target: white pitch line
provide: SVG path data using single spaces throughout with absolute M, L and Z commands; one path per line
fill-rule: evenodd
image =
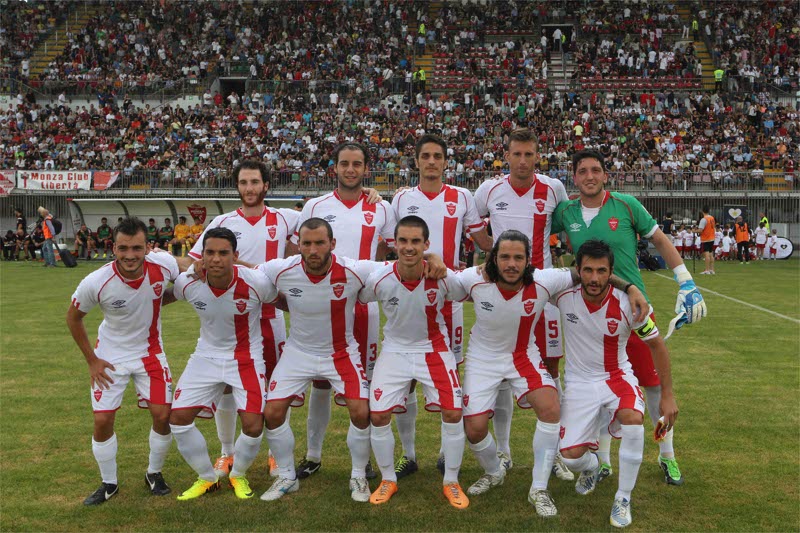
M 800 324 L 800 320 L 776 312 L 769 309 L 752 304 L 717 292 L 707 288 L 697 285 L 698 290 L 699 288 L 704 293 L 710 293 L 715 295 L 732 301 L 770 314 L 790 321 L 795 323 Z M 672 277 L 657 273 L 654 274 L 665 279 L 673 280 Z

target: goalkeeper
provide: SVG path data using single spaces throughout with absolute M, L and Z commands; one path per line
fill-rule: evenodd
M 661 230 L 657 222 L 637 199 L 629 195 L 606 191 L 604 187 L 608 179 L 602 154 L 591 150 L 582 150 L 572 156 L 574 182 L 580 193 L 579 198 L 560 203 L 553 214 L 551 233 L 566 232 L 573 249 L 577 249 L 586 241 L 593 238 L 605 241 L 612 249 L 616 258 L 614 273 L 634 284 L 648 297 L 638 266 L 637 249 L 638 236 L 649 239 L 673 271 L 679 287 L 676 308 L 675 329 L 698 321 L 706 315 L 706 306 L 679 254 L 668 237 Z M 659 408 L 661 389 L 649 347 L 634 334 L 628 342 L 626 350 L 639 384 L 646 392 L 646 404 L 651 419 L 655 426 L 660 416 Z M 664 473 L 666 484 L 683 485 L 683 479 L 673 450 L 673 429 L 660 442 L 659 464 Z M 598 455 L 602 464 L 599 481 L 611 474 L 610 457 L 610 437 L 604 430 L 600 436 Z

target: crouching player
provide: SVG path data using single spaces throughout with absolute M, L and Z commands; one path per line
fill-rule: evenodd
M 462 300 L 466 295 L 459 283 L 452 279 L 452 275 L 445 279 L 423 279 L 425 264 L 423 256 L 429 245 L 429 229 L 424 220 L 416 216 L 406 216 L 399 221 L 395 229 L 395 244 L 398 260 L 372 273 L 358 297 L 361 303 L 379 301 L 386 317 L 382 350 L 376 364 L 370 390 L 371 445 L 384 480 L 370 498 L 372 504 L 384 504 L 398 491 L 394 460 L 395 442 L 391 426 L 391 413 L 404 411 L 410 384 L 415 380 L 423 385 L 427 411 L 442 411 L 442 441 L 445 465 L 443 491 L 450 504 L 459 509 L 467 508 L 470 502 L 457 481 L 463 455 L 465 437 L 462 419 L 462 394 L 455 357 L 449 346 L 449 337 L 443 311 L 447 300 Z
M 615 437 L 622 439 L 619 450 L 619 480 L 609 522 L 616 527 L 625 527 L 631 524 L 631 496 L 642 460 L 644 441 L 643 415 L 645 408 L 644 398 L 626 353 L 627 340 L 633 332 L 650 347 L 661 384 L 660 411 L 664 420 L 656 428 L 658 439 L 674 426 L 679 411 L 673 394 L 668 350 L 652 319 L 648 315 L 641 322 L 634 319 L 629 298 L 624 292 L 611 286 L 608 281 L 613 271 L 614 257 L 610 247 L 604 241 L 588 240 L 579 248 L 576 259 L 581 285 L 557 295 L 552 300 L 562 313 L 567 356 L 565 364 L 566 390 L 561 407 L 561 453 L 568 468 L 581 473 L 576 484 L 576 491 L 584 496 L 595 489 L 600 469 L 599 457 L 590 450 L 597 450 L 599 432 L 607 429 L 600 427 L 600 420 L 607 420 L 602 411 L 611 412 L 611 423 L 607 430 Z
M 505 471 L 498 456 L 496 443 L 488 432 L 488 421 L 493 412 L 501 383 L 505 379 L 510 382 L 518 406 L 535 410 L 538 420 L 533 438 L 534 465 L 528 498 L 539 516 L 550 517 L 557 515 L 557 509 L 547 489 L 548 482 L 558 446 L 561 413 L 555 383 L 539 353 L 533 328 L 551 297 L 575 285 L 580 278 L 574 270 L 558 269 L 534 270 L 530 263 L 531 245 L 526 235 L 514 230 L 507 230 L 496 239 L 483 273 L 474 268 L 465 270 L 457 276 L 474 305 L 476 319 L 470 334 L 464 381 L 464 414 L 466 435 L 479 463 L 486 473 L 468 489 L 468 495 L 479 495 L 504 482 Z M 619 288 L 629 288 L 639 310 L 639 316 L 644 317 L 649 307 L 640 290 L 615 277 L 613 283 Z

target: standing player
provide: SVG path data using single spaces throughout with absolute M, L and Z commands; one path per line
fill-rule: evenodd
M 758 227 L 753 232 L 757 255 L 757 260 L 763 260 L 764 250 L 766 246 L 769 234 L 769 230 L 765 226 L 765 222 L 760 222 Z
M 777 233 L 777 229 L 773 229 L 771 235 L 770 235 L 767 243 L 768 251 L 768 259 L 777 259 L 778 238 Z
M 576 492 L 585 496 L 594 490 L 600 470 L 599 459 L 590 450 L 597 449 L 597 434 L 607 429 L 598 427 L 598 416 L 602 410 L 613 415 L 608 430 L 621 440 L 619 451 L 619 481 L 610 517 L 611 526 L 626 527 L 632 523 L 630 503 L 644 449 L 643 413 L 646 405 L 624 348 L 632 332 L 650 347 L 661 382 L 660 410 L 665 432 L 673 427 L 678 411 L 673 393 L 668 350 L 652 319 L 646 315 L 642 321 L 634 320 L 629 299 L 625 293 L 610 286 L 609 281 L 614 265 L 614 256 L 608 244 L 594 239 L 583 242 L 576 257 L 581 286 L 564 292 L 552 299 L 562 312 L 566 347 L 566 392 L 562 403 L 561 422 L 562 429 L 561 452 L 569 469 L 582 473 L 576 484 Z
M 552 267 L 549 240 L 552 214 L 559 203 L 568 199 L 564 186 L 560 181 L 534 172 L 539 161 L 538 146 L 535 133 L 527 129 L 516 129 L 510 135 L 505 157 L 509 165 L 509 175 L 500 180 L 485 181 L 474 193 L 479 216 L 489 215 L 493 234 L 498 235 L 509 229 L 517 230 L 525 235 L 531 243 L 531 266 L 541 269 Z M 534 326 L 534 334 L 539 352 L 561 395 L 558 365 L 563 352 L 561 344 L 560 317 L 557 309 L 547 303 Z M 511 468 L 510 449 L 510 430 L 513 411 L 513 400 L 509 384 L 504 383 L 495 407 L 494 426 L 499 451 L 508 456 L 507 467 Z M 571 480 L 575 477 L 563 465 L 557 456 L 554 473 L 562 480 Z
M 362 183 L 369 164 L 368 150 L 359 143 L 344 143 L 335 148 L 333 154 L 337 176 L 337 187 L 333 192 L 308 201 L 303 208 L 298 225 L 311 218 L 320 218 L 329 223 L 338 239 L 337 256 L 358 260 L 382 260 L 393 243 L 396 218 L 390 204 L 384 201 L 372 204 Z M 303 479 L 317 472 L 321 466 L 321 456 L 324 437 L 331 416 L 330 383 L 315 381 L 311 391 L 307 424 L 307 454 L 297 467 L 298 476 Z M 377 355 L 379 324 L 379 308 L 376 302 L 368 304 L 355 303 L 354 335 L 357 343 L 362 365 L 370 379 Z
M 572 286 L 579 278 L 573 270 L 534 269 L 530 263 L 531 251 L 530 242 L 525 235 L 515 230 L 508 230 L 499 236 L 487 258 L 485 272 L 481 273 L 475 268 L 466 270 L 457 276 L 474 305 L 476 319 L 470 334 L 464 381 L 464 415 L 467 438 L 485 474 L 467 490 L 469 495 L 479 495 L 504 482 L 505 470 L 497 454 L 495 441 L 488 432 L 488 421 L 493 412 L 501 382 L 508 379 L 520 408 L 535 408 L 538 420 L 533 438 L 534 463 L 532 485 L 527 498 L 542 518 L 554 516 L 558 513 L 547 486 L 559 440 L 560 407 L 555 383 L 540 355 L 532 326 L 543 312 L 546 303 L 555 294 Z M 642 308 L 642 316 L 646 315 L 646 302 L 640 293 L 637 300 Z M 630 286 L 616 278 L 613 282 L 620 287 Z
M 714 243 L 716 236 L 716 223 L 714 217 L 709 214 L 710 209 L 708 205 L 703 205 L 701 213 L 702 217 L 699 222 L 698 229 L 698 236 L 700 240 L 701 247 L 700 251 L 705 261 L 705 270 L 700 274 L 707 274 L 711 275 L 715 274 L 714 265 Z
M 485 222 L 478 215 L 473 197 L 468 190 L 444 184 L 442 179 L 446 162 L 447 146 L 441 138 L 431 133 L 420 137 L 416 144 L 416 162 L 420 175 L 420 181 L 417 187 L 399 192 L 392 200 L 392 207 L 398 220 L 406 216 L 417 215 L 426 222 L 430 233 L 430 251 L 442 257 L 447 268 L 458 270 L 462 233 L 466 232 L 482 250 L 491 250 L 492 240 L 487 231 Z M 415 424 L 417 413 L 417 398 L 413 383 L 404 412 L 396 414 L 398 431 L 403 447 L 403 456 L 396 462 L 396 477 L 401 478 L 417 471 L 415 448 Z M 463 337 L 463 307 L 460 302 L 444 301 L 442 311 L 447 329 L 450 347 L 458 364 L 463 361 L 462 347 Z
M 369 500 L 374 504 L 384 504 L 398 491 L 394 460 L 395 442 L 391 426 L 391 413 L 403 410 L 409 395 L 416 395 L 408 388 L 414 380 L 422 383 L 426 400 L 425 406 L 428 411 L 441 411 L 443 448 L 445 463 L 443 492 L 450 504 L 459 509 L 467 508 L 470 502 L 457 481 L 463 455 L 465 437 L 461 414 L 462 395 L 455 356 L 447 346 L 446 300 L 461 300 L 466 296 L 459 283 L 445 280 L 423 279 L 424 262 L 423 255 L 430 245 L 428 225 L 418 216 L 407 216 L 399 220 L 395 230 L 395 246 L 399 261 L 379 269 L 371 274 L 359 296 L 361 302 L 379 301 L 387 318 L 381 354 L 377 361 L 370 390 L 371 443 L 383 480 Z
M 579 248 L 588 239 L 596 238 L 608 243 L 617 253 L 616 271 L 621 277 L 632 282 L 646 295 L 645 287 L 638 267 L 637 252 L 637 234 L 651 241 L 673 272 L 679 287 L 675 313 L 686 313 L 677 324 L 678 328 L 698 321 L 707 314 L 706 306 L 678 252 L 650 214 L 633 196 L 605 191 L 604 186 L 608 179 L 602 154 L 585 149 L 573 155 L 574 181 L 580 192 L 580 198 L 560 204 L 553 217 L 553 232 L 566 231 L 574 248 Z M 660 382 L 649 347 L 636 336 L 631 336 L 626 347 L 636 378 L 646 392 L 647 407 L 654 426 L 658 422 L 661 391 Z M 671 429 L 659 444 L 660 451 L 659 462 L 668 484 L 680 485 L 684 482 L 673 450 L 673 430 Z M 610 474 L 610 436 L 605 431 L 601 434 L 599 454 L 603 469 L 600 480 Z
M 84 501 L 84 505 L 100 505 L 118 493 L 116 457 L 118 444 L 114 428 L 116 410 L 120 407 L 126 386 L 132 378 L 143 407 L 149 408 L 153 421 L 149 437 L 150 457 L 145 480 L 152 494 L 164 495 L 170 492 L 161 472 L 171 441 L 169 423 L 172 381 L 161 338 L 160 312 L 167 283 L 175 280 L 180 272 L 174 258 L 168 254 L 147 254 L 146 227 L 138 218 L 125 218 L 115 229 L 114 261 L 89 274 L 80 284 L 73 295 L 66 321 L 73 338 L 85 357 L 90 370 L 92 406 L 94 413 L 94 431 L 91 445 L 102 476 L 101 486 Z M 83 321 L 84 316 L 98 305 L 104 314 L 95 346 L 91 345 Z
M 265 369 L 260 321 L 262 305 L 278 298 L 274 285 L 257 272 L 234 264 L 237 254 L 237 238 L 229 228 L 216 227 L 206 231 L 202 241 L 202 259 L 206 282 L 184 273 L 175 281 L 174 298 L 191 303 L 200 319 L 200 334 L 196 348 L 178 382 L 170 422 L 180 453 L 199 476 L 196 482 L 179 496 L 178 500 L 194 499 L 219 488 L 219 476 L 211 463 L 205 439 L 195 424 L 195 418 L 203 412 L 210 416 L 227 386 L 232 388 L 232 394 L 242 422 L 242 431 L 234 446 L 236 460 L 229 474 L 229 482 L 238 498 L 247 499 L 254 494 L 245 475 L 258 453 L 262 441 L 265 388 Z

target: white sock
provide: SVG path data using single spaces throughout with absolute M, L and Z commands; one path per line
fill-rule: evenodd
M 642 459 L 644 444 L 644 427 L 641 425 L 621 425 L 621 441 L 619 451 L 619 471 L 618 488 L 615 498 L 624 498 L 630 501 L 632 491 L 635 485 Z
M 221 454 L 230 456 L 234 454 L 234 444 L 236 431 L 237 411 L 236 404 L 232 393 L 230 394 L 224 394 L 217 407 L 215 414 L 215 419 L 218 437 L 221 444 Z
M 162 435 L 156 432 L 151 428 L 149 439 L 149 445 L 150 449 L 149 458 L 149 463 L 147 471 L 149 474 L 161 472 L 168 452 L 171 446 L 172 438 L 172 434 Z
M 493 424 L 498 451 L 511 455 L 510 442 L 511 423 L 513 414 L 514 402 L 511 386 L 508 382 L 504 382 L 500 385 L 494 411 Z
M 102 480 L 105 483 L 117 485 L 118 484 L 116 459 L 118 444 L 115 432 L 107 441 L 98 442 L 92 439 L 92 451 L 99 467 Z
M 549 423 L 538 421 L 533 438 L 533 444 L 534 466 L 532 472 L 532 489 L 542 490 L 546 489 L 551 472 L 559 440 L 559 433 L 560 427 L 559 423 Z
M 358 429 L 351 420 L 347 436 L 347 444 L 350 451 L 352 464 L 351 471 L 351 478 L 365 478 L 366 474 L 365 469 L 370 457 L 370 428 Z
M 320 463 L 323 443 L 327 427 L 330 421 L 331 415 L 331 389 L 319 389 L 312 386 L 309 402 L 307 425 L 307 448 L 306 459 Z
M 458 483 L 458 477 L 463 458 L 464 448 L 466 438 L 464 430 L 463 421 L 453 423 L 449 423 L 442 421 L 442 442 L 445 460 L 444 484 Z
M 574 472 L 579 472 L 592 471 L 596 470 L 599 465 L 598 459 L 596 455 L 587 451 L 581 457 L 572 459 L 562 456 L 562 459 L 567 467 Z
M 656 425 L 660 416 L 660 411 L 661 389 L 659 385 L 655 387 L 645 387 L 646 401 L 647 409 L 654 426 Z M 664 458 L 674 458 L 673 437 L 673 429 L 670 430 L 662 441 L 659 442 L 660 455 Z
M 206 441 L 194 422 L 186 426 L 170 425 L 170 427 L 175 439 L 180 453 L 189 465 L 198 475 L 201 479 L 211 482 L 217 481 L 218 477 L 213 468 L 208 452 Z
M 406 413 L 395 414 L 395 419 L 399 436 L 403 450 L 403 455 L 411 460 L 416 460 L 415 443 L 415 438 L 416 420 L 418 411 L 417 396 L 415 391 L 411 392 L 406 403 Z
M 295 439 L 288 420 L 280 426 L 272 430 L 268 429 L 264 432 L 273 455 L 276 461 L 278 469 L 278 476 L 284 478 L 293 480 L 297 478 L 294 463 L 294 455 Z
M 665 436 L 663 440 L 659 442 L 660 456 L 666 459 L 672 459 L 675 457 L 673 445 L 673 433 L 674 429 L 670 429 Z
M 258 437 L 251 437 L 241 432 L 236 442 L 233 466 L 228 477 L 243 477 L 256 458 L 260 449 L 263 435 L 263 431 Z
M 611 420 L 612 413 L 606 409 L 602 409 L 598 415 L 598 425 L 599 431 L 597 455 L 601 463 L 611 465 L 610 452 L 612 437 L 607 430 Z
M 497 446 L 490 432 L 484 439 L 478 443 L 474 444 L 470 443 L 469 446 L 475 455 L 478 462 L 487 474 L 495 475 L 499 474 L 502 467 L 500 460 L 497 455 Z
M 373 452 L 375 456 L 377 464 L 381 472 L 382 479 L 386 481 L 397 481 L 394 465 L 393 466 L 395 442 L 394 435 L 390 424 L 383 426 L 371 426 L 370 439 Z

